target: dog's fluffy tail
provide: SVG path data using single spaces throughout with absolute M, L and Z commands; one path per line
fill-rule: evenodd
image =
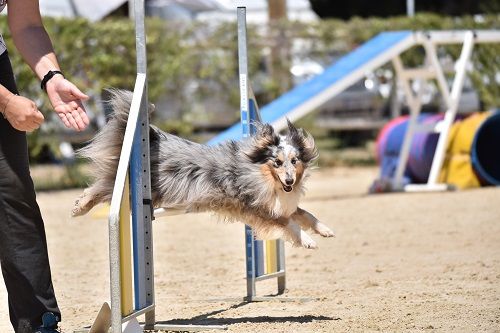
M 89 145 L 81 149 L 77 152 L 80 157 L 88 158 L 91 162 L 90 172 L 93 178 L 104 182 L 103 186 L 99 186 L 104 192 L 112 191 L 122 145 L 133 94 L 129 91 L 113 89 L 110 89 L 111 98 L 108 102 L 112 108 L 113 112 L 111 117 L 107 123 L 91 141 Z M 106 199 L 110 199 L 111 193 L 103 193 Z

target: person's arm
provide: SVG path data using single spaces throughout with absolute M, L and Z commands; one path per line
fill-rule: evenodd
M 58 62 L 49 37 L 43 25 L 39 10 L 38 0 L 14 0 L 8 2 L 8 23 L 14 43 L 25 61 L 29 65 L 41 81 L 50 70 L 60 70 Z M 55 74 L 46 84 L 46 90 L 50 101 L 55 111 L 66 126 L 78 130 L 82 130 L 88 125 L 89 120 L 81 101 L 89 98 L 79 90 L 76 86 L 59 74 Z

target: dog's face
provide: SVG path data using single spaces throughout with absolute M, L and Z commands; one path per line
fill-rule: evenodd
M 288 120 L 288 133 L 285 135 L 279 135 L 275 133 L 273 128 L 268 124 L 258 125 L 258 131 L 253 141 L 254 145 L 247 154 L 253 163 L 261 164 L 261 172 L 269 181 L 273 183 L 276 189 L 280 189 L 287 193 L 293 191 L 294 187 L 298 185 L 303 178 L 304 172 L 310 163 L 318 157 L 318 153 L 313 139 L 311 135 L 302 129 L 298 129 Z

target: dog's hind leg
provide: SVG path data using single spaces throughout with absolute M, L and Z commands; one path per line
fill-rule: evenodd
M 315 233 L 319 234 L 324 237 L 334 237 L 335 235 L 333 231 L 329 227 L 322 223 L 315 217 L 310 213 L 305 210 L 298 207 L 296 212 L 290 217 L 297 222 L 303 230 L 307 230 L 311 229 Z
M 80 216 L 85 214 L 93 208 L 97 204 L 105 201 L 103 197 L 102 192 L 97 191 L 95 185 L 94 185 L 84 190 L 82 194 L 75 201 L 71 214 L 73 217 Z

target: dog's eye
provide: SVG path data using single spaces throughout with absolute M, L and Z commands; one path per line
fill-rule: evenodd
M 280 160 L 275 160 L 274 165 L 275 167 L 279 167 L 282 166 L 283 162 Z
M 292 158 L 291 162 L 294 166 L 296 164 L 298 160 L 296 158 Z

